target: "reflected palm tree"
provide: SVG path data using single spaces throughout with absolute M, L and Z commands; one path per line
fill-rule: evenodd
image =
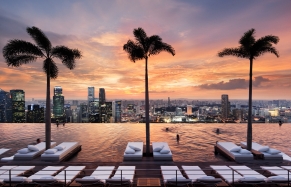
M 152 55 L 156 55 L 163 51 L 169 52 L 170 53 L 174 56 L 175 55 L 175 51 L 172 46 L 166 43 L 162 42 L 162 38 L 161 38 L 157 35 L 153 35 L 149 37 L 147 35 L 143 29 L 142 28 L 138 28 L 133 30 L 133 33 L 136 41 L 128 40 L 128 42 L 123 46 L 123 50 L 125 50 L 128 54 L 129 59 L 134 62 L 137 60 L 140 60 L 145 59 L 145 104 L 146 108 L 145 112 L 146 120 L 146 155 L 149 156 L 150 154 L 150 136 L 149 115 L 149 101 L 148 80 L 148 58 Z
M 261 39 L 256 40 L 254 36 L 255 32 L 255 29 L 250 29 L 249 31 L 245 32 L 243 36 L 240 38 L 239 42 L 240 46 L 236 48 L 226 48 L 222 51 L 218 53 L 218 57 L 223 57 L 228 55 L 249 59 L 250 61 L 249 83 L 249 105 L 248 116 L 247 137 L 247 149 L 250 150 L 252 149 L 252 86 L 253 60 L 262 55 L 266 53 L 271 53 L 279 57 L 278 51 L 276 49 L 272 44 L 277 44 L 279 41 L 279 37 L 271 35 L 269 35 L 259 38 Z
M 35 27 L 27 27 L 27 32 L 32 38 L 35 41 L 36 45 L 32 43 L 22 40 L 15 39 L 10 41 L 4 46 L 3 51 L 3 55 L 8 66 L 16 67 L 33 62 L 40 58 L 43 59 L 43 70 L 47 77 L 46 103 L 46 123 L 45 127 L 46 143 L 46 149 L 50 149 L 51 133 L 51 117 L 50 94 L 50 79 L 56 79 L 58 76 L 58 68 L 53 58 L 59 58 L 65 66 L 70 69 L 74 69 L 76 65 L 75 60 L 82 58 L 81 52 L 77 49 L 70 49 L 65 46 L 60 46 L 52 47 L 51 43 L 47 37 L 39 28 Z

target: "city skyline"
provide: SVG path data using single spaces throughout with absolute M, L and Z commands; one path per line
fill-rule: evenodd
M 2 51 L 4 45 L 11 39 L 20 39 L 31 41 L 26 32 L 26 27 L 36 26 L 44 31 L 54 46 L 63 44 L 71 48 L 78 48 L 83 53 L 83 58 L 77 62 L 76 68 L 71 71 L 58 62 L 59 72 L 59 78 L 51 81 L 51 94 L 55 86 L 61 86 L 67 100 L 78 99 L 86 99 L 88 95 L 88 87 L 105 88 L 107 99 L 144 99 L 144 61 L 131 62 L 122 48 L 123 44 L 133 37 L 132 32 L 134 28 L 142 27 L 150 35 L 156 34 L 162 37 L 163 41 L 172 45 L 176 52 L 174 57 L 165 53 L 150 58 L 149 65 L 149 77 L 150 99 L 184 98 L 191 99 L 219 99 L 222 94 L 227 94 L 233 99 L 248 99 L 249 60 L 232 57 L 218 58 L 217 53 L 227 47 L 237 47 L 239 38 L 248 30 L 252 28 L 256 28 L 256 39 L 271 34 L 279 37 L 280 41 L 276 46 L 280 55 L 279 59 L 269 53 L 254 61 L 253 80 L 253 100 L 262 100 L 291 99 L 291 85 L 289 80 L 291 76 L 291 38 L 289 33 L 291 26 L 288 19 L 291 15 L 289 11 L 291 1 L 265 1 L 254 2 L 249 0 L 240 2 L 225 1 L 221 2 L 209 1 L 167 1 L 163 0 L 158 2 L 132 1 L 81 1 L 66 1 L 62 2 L 54 1 L 47 2 L 29 1 L 5 1 L 1 3 L 0 10 L 1 32 L 0 45 L 1 50 L 0 61 L 0 88 L 6 91 L 14 89 L 21 89 L 25 91 L 26 98 L 45 99 L 46 78 L 42 70 L 42 63 L 39 59 L 33 63 L 17 68 L 8 67 L 4 62 Z

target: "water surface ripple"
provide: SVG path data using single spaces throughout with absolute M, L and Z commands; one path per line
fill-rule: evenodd
M 82 151 L 77 154 L 71 161 L 86 162 L 121 162 L 123 158 L 123 154 L 128 141 L 143 141 L 145 144 L 145 124 L 124 123 L 98 124 L 72 123 L 58 126 L 52 124 L 52 139 L 58 143 L 66 141 L 78 141 L 82 146 Z M 213 146 L 216 141 L 230 141 L 236 143 L 242 141 L 246 141 L 246 132 L 247 124 L 209 124 L 205 123 L 191 124 L 176 124 L 154 123 L 150 125 L 151 142 L 163 141 L 168 143 L 173 153 L 173 157 L 174 161 L 186 162 L 209 161 L 207 162 L 223 160 L 221 156 L 215 156 L 213 152 Z M 0 148 L 11 148 L 8 157 L 19 149 L 26 147 L 29 144 L 35 143 L 37 138 L 45 139 L 45 124 L 31 124 L 27 123 L 21 124 L 16 124 L 0 123 Z M 253 141 L 257 142 L 263 145 L 268 145 L 273 148 L 280 150 L 290 155 L 290 144 L 291 124 L 283 124 L 281 127 L 277 124 L 253 124 Z M 176 142 L 176 135 L 178 132 L 180 136 L 180 141 Z M 220 128 L 220 134 L 216 133 L 216 128 Z M 166 128 L 170 129 L 167 132 Z

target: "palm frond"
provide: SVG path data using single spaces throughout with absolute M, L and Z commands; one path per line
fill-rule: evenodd
M 81 52 L 77 49 L 69 49 L 68 47 L 64 46 L 57 46 L 53 48 L 51 52 L 52 56 L 52 57 L 56 57 L 60 59 L 61 59 L 63 64 L 70 69 L 74 69 L 74 68 L 76 65 L 75 61 L 76 59 L 80 59 L 82 57 Z
M 277 56 L 278 57 L 279 57 L 279 53 L 276 49 L 275 47 L 262 47 L 259 51 L 256 51 L 255 55 L 254 53 L 254 57 L 258 57 L 264 54 L 265 53 L 271 53 Z
M 147 36 L 146 32 L 141 28 L 136 28 L 138 29 L 134 29 L 133 33 L 134 35 L 136 40 L 137 40 L 139 44 L 143 46 L 144 50 L 146 47 L 146 41 L 148 37 Z
M 127 40 L 129 41 L 123 46 L 123 50 L 127 52 L 128 54 L 129 59 L 134 62 L 137 60 L 141 60 L 141 59 L 145 58 L 145 53 L 143 48 L 139 45 L 135 43 L 131 40 Z
M 38 47 L 33 44 L 32 43 L 21 40 L 11 40 L 4 46 L 3 51 L 3 55 L 5 59 L 8 66 L 15 66 L 17 67 L 23 64 L 29 63 L 30 59 L 31 61 L 31 62 L 36 60 L 39 57 L 43 57 L 43 53 L 42 52 Z
M 167 52 L 173 55 L 173 56 L 175 55 L 175 51 L 173 47 L 170 45 L 166 43 L 164 43 L 160 41 L 155 41 L 157 42 L 153 42 L 155 43 L 150 47 L 149 56 L 152 55 L 156 55 L 163 51 Z
M 45 51 L 47 56 L 48 56 L 49 53 L 51 49 L 51 43 L 44 33 L 38 28 L 36 27 L 27 27 L 27 32 L 37 44 L 39 47 Z
M 242 46 L 246 49 L 244 50 L 249 50 L 251 47 L 255 42 L 254 33 L 255 35 L 255 29 L 251 28 L 253 29 L 251 29 L 248 31 L 244 33 L 244 34 L 239 41 L 239 42 L 241 45 Z
M 8 57 L 6 61 L 6 62 L 8 66 L 17 67 L 21 66 L 21 65 L 30 63 L 36 60 L 37 58 L 36 56 L 30 55 L 16 55 L 14 56 Z
M 55 62 L 50 58 L 46 58 L 44 61 L 43 66 L 43 71 L 47 74 L 45 75 L 49 75 L 50 78 L 55 79 L 58 77 L 58 67 L 57 67 Z
M 241 48 L 225 48 L 224 50 L 218 53 L 219 58 L 220 57 L 229 56 L 234 56 L 242 58 L 249 58 L 250 56 L 251 55 L 247 52 L 243 50 L 245 49 Z

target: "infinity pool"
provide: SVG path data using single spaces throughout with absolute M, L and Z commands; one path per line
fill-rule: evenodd
M 128 123 L 108 123 L 99 124 L 71 123 L 64 126 L 60 125 L 58 127 L 52 123 L 52 138 L 58 144 L 65 141 L 78 141 L 82 146 L 82 151 L 69 161 L 82 162 L 121 162 L 123 159 L 123 154 L 128 141 L 143 141 L 145 144 L 145 124 L 137 123 L 138 124 Z M 209 124 L 205 123 L 197 124 L 178 124 L 152 123 L 150 127 L 151 129 L 151 142 L 163 141 L 168 143 L 173 153 L 173 157 L 174 161 L 183 162 L 201 162 L 205 161 L 209 162 L 223 160 L 220 156 L 216 157 L 213 152 L 213 146 L 216 141 L 230 141 L 236 143 L 242 141 L 246 141 L 246 132 L 247 124 Z M 19 149 L 26 147 L 28 144 L 35 143 L 37 138 L 41 138 L 41 140 L 45 140 L 45 124 L 31 124 L 27 123 L 21 124 L 14 124 L 2 123 L 0 126 L 0 148 L 11 148 L 8 154 L 12 155 Z M 253 141 L 263 144 L 282 151 L 291 156 L 290 148 L 291 132 L 291 124 L 283 124 L 281 127 L 277 124 L 253 124 Z M 180 136 L 180 141 L 176 142 L 176 135 L 178 132 Z M 216 128 L 220 128 L 220 134 L 216 133 Z

